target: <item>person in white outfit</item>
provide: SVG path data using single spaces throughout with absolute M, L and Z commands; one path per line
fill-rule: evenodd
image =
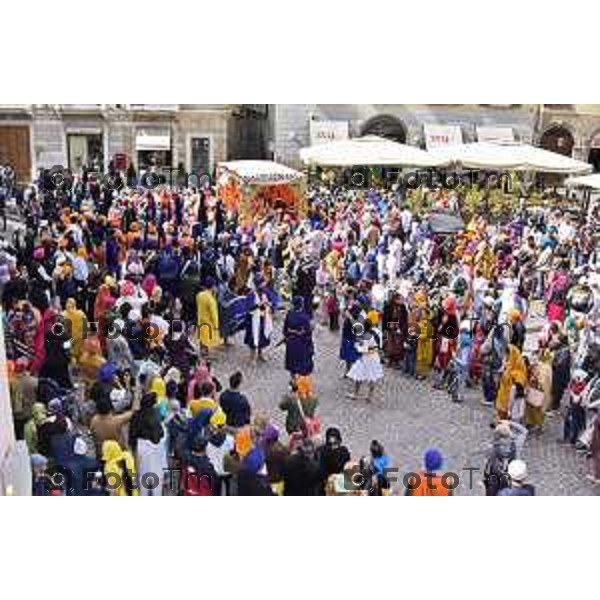
M 356 344 L 357 349 L 361 355 L 360 359 L 356 361 L 348 373 L 347 377 L 353 381 L 355 385 L 354 393 L 348 395 L 352 399 L 363 399 L 360 395 L 362 384 L 366 383 L 369 387 L 369 391 L 368 395 L 365 399 L 369 402 L 373 400 L 376 384 L 384 378 L 384 373 L 379 352 L 381 343 L 379 335 L 375 330 L 371 322 L 367 319 L 365 322 L 364 333 L 358 340 Z

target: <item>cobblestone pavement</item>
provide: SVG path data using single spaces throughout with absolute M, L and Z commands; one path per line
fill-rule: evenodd
M 438 446 L 447 458 L 446 470 L 459 474 L 461 482 L 457 495 L 482 495 L 481 474 L 492 435 L 489 425 L 493 417 L 492 409 L 481 406 L 479 390 L 468 390 L 465 405 L 454 405 L 444 392 L 432 389 L 429 383 L 410 380 L 397 371 L 386 370 L 386 377 L 378 392 L 377 401 L 370 405 L 364 402 L 350 400 L 346 396 L 352 389 L 351 383 L 342 379 L 343 368 L 338 358 L 339 336 L 319 326 L 315 332 L 316 358 L 315 386 L 320 400 L 319 414 L 324 428 L 334 425 L 340 428 L 354 459 L 367 454 L 371 440 L 377 439 L 384 444 L 387 452 L 401 475 L 421 468 L 422 454 L 429 447 Z M 562 418 L 548 420 L 543 436 L 529 440 L 525 450 L 531 480 L 540 495 L 600 495 L 600 487 L 593 486 L 586 479 L 587 470 L 586 460 L 572 449 L 557 443 L 561 436 Z M 273 348 L 280 339 L 281 319 L 273 336 L 273 344 L 266 355 L 269 362 L 257 363 L 251 359 L 249 349 L 243 345 L 243 335 L 238 336 L 234 346 L 222 350 L 215 356 L 214 369 L 224 386 L 227 382 L 229 375 L 239 369 L 245 374 L 244 390 L 248 395 L 255 411 L 265 411 L 283 430 L 284 416 L 278 408 L 279 399 L 286 391 L 289 379 L 284 367 L 284 347 Z M 9 219 L 6 240 L 21 225 Z M 473 473 L 471 486 L 471 474 L 463 469 L 481 469 Z
M 489 425 L 493 417 L 493 410 L 480 405 L 481 394 L 475 389 L 467 391 L 467 401 L 462 405 L 453 404 L 444 392 L 433 390 L 428 382 L 419 382 L 405 378 L 400 372 L 389 370 L 373 404 L 347 399 L 353 384 L 342 379 L 343 368 L 338 358 L 339 334 L 333 334 L 320 326 L 315 333 L 316 357 L 315 387 L 320 399 L 319 414 L 324 428 L 334 425 L 340 428 L 354 459 L 367 454 L 372 440 L 377 439 L 383 443 L 395 467 L 400 470 L 400 482 L 405 473 L 420 469 L 423 452 L 433 446 L 441 448 L 447 460 L 446 470 L 460 475 L 461 482 L 457 495 L 482 495 L 481 474 L 492 435 Z M 558 443 L 563 419 L 556 418 L 549 421 L 542 436 L 528 440 L 525 451 L 531 481 L 537 488 L 539 495 L 600 495 L 600 488 L 592 486 L 586 479 L 587 469 L 586 460 L 573 450 Z M 278 322 L 273 338 L 273 346 L 268 350 L 266 363 L 257 363 L 251 359 L 249 349 L 243 345 L 241 335 L 234 345 L 215 354 L 214 371 L 225 386 L 231 373 L 239 368 L 245 375 L 244 391 L 249 395 L 254 411 L 263 411 L 271 416 L 277 424 L 283 427 L 283 416 L 277 404 L 286 391 L 289 380 L 284 367 L 284 347 L 273 347 L 281 338 Z M 481 469 L 474 473 L 470 484 L 471 475 L 463 469 Z

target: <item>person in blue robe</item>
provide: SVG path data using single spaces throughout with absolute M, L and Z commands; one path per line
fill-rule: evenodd
M 311 319 L 304 309 L 304 299 L 301 297 L 295 297 L 292 302 L 292 310 L 289 311 L 286 317 L 283 330 L 286 348 L 285 365 L 286 370 L 293 376 L 307 376 L 311 375 L 314 369 L 314 346 L 312 336 L 312 328 Z
M 346 315 L 343 323 L 340 353 L 340 359 L 346 363 L 346 373 L 348 373 L 353 365 L 361 356 L 356 347 L 356 335 L 353 326 L 360 316 L 361 309 L 359 304 L 355 304 L 350 309 Z

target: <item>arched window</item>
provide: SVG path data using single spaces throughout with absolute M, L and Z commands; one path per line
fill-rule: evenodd
M 380 116 L 377 116 L 371 119 L 362 127 L 362 136 L 373 135 L 377 136 L 401 143 L 406 143 L 407 135 L 406 128 L 402 122 L 395 117 L 387 115 Z
M 572 157 L 575 143 L 573 136 L 569 130 L 562 126 L 557 125 L 549 129 L 542 135 L 541 142 L 541 147 L 547 150 L 566 156 Z
M 600 172 L 600 130 L 591 138 L 590 145 L 590 149 L 588 158 L 588 162 L 594 167 L 594 172 Z

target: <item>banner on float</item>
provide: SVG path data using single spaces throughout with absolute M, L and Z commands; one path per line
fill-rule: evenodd
M 340 141 L 344 141 L 349 139 L 349 121 L 328 121 L 310 120 L 310 137 L 312 146 L 320 145 Z

